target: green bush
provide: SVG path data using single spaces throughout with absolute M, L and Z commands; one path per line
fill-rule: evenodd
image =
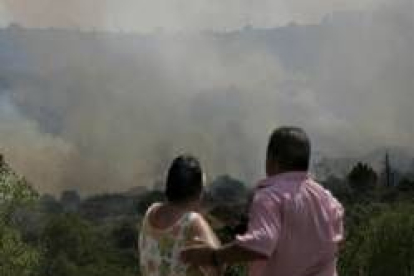
M 0 275 L 5 276 L 29 276 L 34 275 L 38 271 L 41 253 L 38 249 L 24 241 L 19 230 L 13 222 L 13 217 L 18 209 L 28 206 L 37 198 L 37 193 L 31 187 L 24 178 L 18 176 L 0 159 L 0 246 Z
M 0 225 L 0 275 L 5 276 L 30 276 L 35 275 L 39 268 L 40 260 L 40 251 L 33 247 L 22 241 L 20 233 L 16 230 L 12 228 L 2 225 Z
M 353 232 L 353 236 L 346 242 L 346 248 L 341 257 L 340 264 L 340 275 L 346 276 L 350 275 L 377 276 L 386 276 L 391 275 L 406 276 L 410 276 L 414 275 L 414 207 L 411 205 L 403 205 L 394 208 L 390 207 L 377 216 L 375 216 L 357 230 Z

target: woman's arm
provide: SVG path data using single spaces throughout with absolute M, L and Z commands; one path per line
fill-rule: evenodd
M 196 242 L 200 242 L 214 248 L 218 248 L 221 244 L 219 240 L 214 232 L 208 223 L 201 215 L 197 214 L 194 219 L 192 225 L 193 236 L 195 241 Z
M 205 246 L 210 248 L 215 249 L 219 248 L 221 244 L 219 240 L 214 232 L 208 223 L 201 215 L 197 214 L 194 219 L 192 225 L 192 236 L 194 237 L 193 241 L 193 245 L 196 244 Z M 217 267 L 210 266 L 206 267 L 201 267 L 202 270 L 205 275 L 221 275 L 224 271 L 224 267 Z

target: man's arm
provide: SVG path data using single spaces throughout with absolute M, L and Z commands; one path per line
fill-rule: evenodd
M 219 263 L 226 263 L 231 264 L 241 262 L 250 262 L 252 261 L 268 259 L 268 256 L 265 255 L 242 246 L 236 243 L 231 243 L 215 251 L 215 257 Z
M 181 256 L 184 262 L 199 266 L 205 265 L 209 265 L 213 266 L 217 265 L 230 264 L 242 262 L 249 262 L 259 260 L 267 259 L 268 257 L 260 253 L 241 246 L 236 243 L 231 243 L 218 248 L 214 248 L 206 246 L 197 246 L 189 247 L 182 251 Z
M 281 228 L 279 201 L 260 194 L 255 196 L 251 209 L 250 214 L 248 230 L 243 236 L 237 236 L 235 242 L 216 249 L 210 248 L 206 246 L 196 246 L 185 249 L 182 253 L 183 261 L 195 265 L 216 264 L 227 264 L 239 262 L 247 262 L 266 259 L 271 256 L 278 242 Z

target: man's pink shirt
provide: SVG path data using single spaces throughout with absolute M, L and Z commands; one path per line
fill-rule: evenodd
M 239 245 L 265 255 L 268 259 L 261 261 L 251 262 L 249 270 L 249 276 L 336 276 L 336 262 L 339 242 L 343 241 L 344 235 L 343 222 L 344 210 L 340 203 L 328 191 L 312 180 L 306 172 L 290 172 L 277 175 L 262 181 L 257 185 L 253 201 L 250 210 L 248 230 L 244 235 L 237 236 L 236 241 Z

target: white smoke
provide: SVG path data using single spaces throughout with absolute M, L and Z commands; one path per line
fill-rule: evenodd
M 8 161 L 12 161 L 13 168 L 24 175 L 29 181 L 37 184 L 41 183 L 42 189 L 53 192 L 57 192 L 61 189 L 55 186 L 61 182 L 61 178 L 64 174 L 65 164 L 73 149 L 70 145 L 60 138 L 45 133 L 40 130 L 36 121 L 24 117 L 19 112 L 7 96 L 0 94 L 0 150 L 6 157 Z
M 409 0 L 399 0 L 366 12 L 332 14 L 319 24 L 307 26 L 292 26 L 277 30 L 262 30 L 249 29 L 239 32 L 216 34 L 203 33 L 183 34 L 161 34 L 144 36 L 120 35 L 107 39 L 99 33 L 58 32 L 45 44 L 45 31 L 38 31 L 39 38 L 24 38 L 14 47 L 23 49 L 28 68 L 18 74 L 2 64 L 0 77 L 10 83 L 9 99 L 1 99 L 1 108 L 15 110 L 1 113 L 0 121 L 0 146 L 10 160 L 42 190 L 54 192 L 66 188 L 77 188 L 84 192 L 124 190 L 135 185 L 151 185 L 158 179 L 162 179 L 168 162 L 178 153 L 190 152 L 200 157 L 210 177 L 225 173 L 252 182 L 263 174 L 263 157 L 268 135 L 273 128 L 286 124 L 302 126 L 309 132 L 317 150 L 327 153 L 344 155 L 357 154 L 382 146 L 398 146 L 413 151 L 412 139 L 414 135 L 413 117 L 414 81 L 413 3 Z M 283 32 L 282 40 L 274 41 L 274 33 Z M 90 26 L 100 25 L 101 18 Z M 281 53 L 280 43 L 286 46 Z
M 1 0 L 5 10 L 3 14 L 8 16 L 10 20 L 27 27 L 42 28 L 54 27 L 59 28 L 77 28 L 85 30 L 97 29 L 101 30 L 151 32 L 158 29 L 170 31 L 188 31 L 211 30 L 220 31 L 238 29 L 249 24 L 256 27 L 272 27 L 284 25 L 290 22 L 309 23 L 316 23 L 325 15 L 334 11 L 347 10 L 364 10 L 371 9 L 384 0 L 324 0 L 312 1 L 290 0 L 229 0 L 225 1 L 215 0 L 92 0 L 85 1 L 81 0 L 56 1 L 52 0 Z

